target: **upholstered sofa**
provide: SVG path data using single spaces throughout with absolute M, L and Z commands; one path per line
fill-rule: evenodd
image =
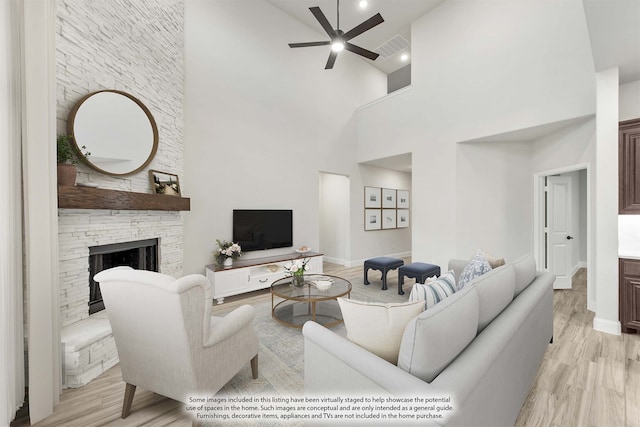
M 397 366 L 382 359 L 343 337 L 313 322 L 307 322 L 303 329 L 305 345 L 305 394 L 315 396 L 342 394 L 384 396 L 449 396 L 454 409 L 447 418 L 438 422 L 427 421 L 422 425 L 473 426 L 513 426 L 538 370 L 545 352 L 553 337 L 553 274 L 536 271 L 535 262 L 531 256 L 525 256 L 476 278 L 461 290 L 420 314 L 408 323 L 404 331 Z M 458 278 L 467 261 L 453 260 L 448 264 Z M 391 420 L 384 425 L 395 425 Z

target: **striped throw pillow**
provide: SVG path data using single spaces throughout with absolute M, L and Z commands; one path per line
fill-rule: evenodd
M 409 301 L 425 300 L 425 304 L 424 309 L 426 310 L 440 302 L 457 291 L 455 277 L 453 270 L 451 270 L 442 275 L 438 278 L 428 281 L 424 284 L 416 283 L 412 289 L 409 297 Z

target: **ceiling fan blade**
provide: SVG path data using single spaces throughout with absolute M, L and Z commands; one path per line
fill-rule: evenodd
M 380 12 L 372 17 L 353 28 L 347 32 L 343 36 L 343 40 L 347 41 L 384 22 Z
M 311 7 L 310 10 L 315 17 L 323 28 L 331 38 L 335 37 L 336 35 L 335 31 L 332 27 L 328 20 L 319 7 Z
M 338 53 L 339 52 L 331 51 L 328 60 L 326 64 L 325 69 L 332 69 L 335 63 Z
M 375 60 L 380 55 L 378 54 L 368 50 L 352 44 L 346 41 L 344 49 L 362 56 L 372 60 Z
M 313 42 L 293 43 L 289 43 L 289 47 L 294 48 L 306 47 L 321 46 L 329 45 L 332 42 L 328 41 L 320 41 L 318 42 Z

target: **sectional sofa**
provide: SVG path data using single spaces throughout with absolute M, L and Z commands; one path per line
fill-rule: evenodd
M 345 395 L 386 396 L 449 396 L 453 408 L 443 420 L 427 420 L 421 425 L 474 426 L 504 426 L 513 425 L 529 392 L 546 350 L 553 338 L 553 274 L 536 271 L 535 260 L 530 256 L 525 256 L 476 278 L 461 290 L 412 319 L 404 330 L 397 366 L 382 359 L 343 337 L 313 322 L 307 322 L 303 329 L 305 345 L 305 394 L 318 396 Z M 452 260 L 448 266 L 458 277 L 468 261 Z M 384 425 L 406 425 L 402 420 L 388 421 Z

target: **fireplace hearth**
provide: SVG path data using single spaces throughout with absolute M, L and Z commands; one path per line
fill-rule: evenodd
M 94 275 L 101 271 L 114 267 L 121 266 L 128 266 L 136 269 L 152 271 L 158 272 L 158 239 L 147 239 L 143 240 L 112 244 L 89 247 L 89 303 L 88 303 L 90 315 L 98 312 L 104 310 L 104 303 L 100 291 L 99 284 L 93 280 Z

